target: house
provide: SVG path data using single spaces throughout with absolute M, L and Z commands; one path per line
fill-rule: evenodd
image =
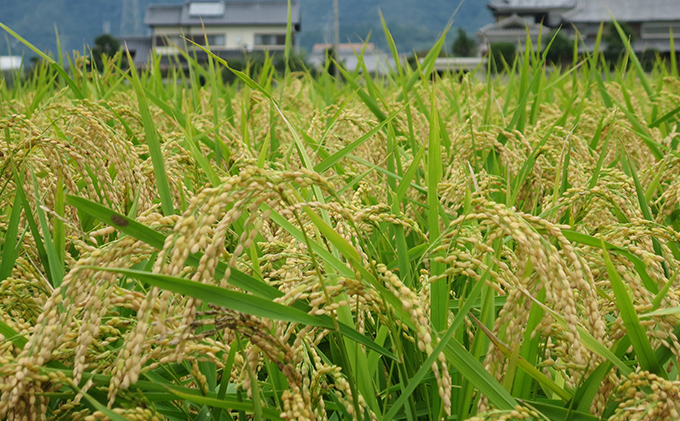
M 532 43 L 536 44 L 538 35 L 534 39 L 534 33 L 543 25 L 542 36 L 547 38 L 551 30 L 562 26 L 562 31 L 573 39 L 578 32 L 586 49 L 592 52 L 601 21 L 610 22 L 612 16 L 619 22 L 626 22 L 635 32 L 634 50 L 639 53 L 652 50 L 662 53 L 670 53 L 670 33 L 672 29 L 676 48 L 680 48 L 680 0 L 674 0 L 492 0 L 487 5 L 493 14 L 496 22 L 480 29 L 478 36 L 486 48 L 492 43 L 504 38 L 504 42 L 519 42 L 522 50 L 526 37 L 526 27 L 529 27 L 532 38 Z M 519 36 L 517 32 L 524 20 L 525 24 L 522 28 L 523 36 Z
M 23 74 L 23 57 L 19 56 L 0 56 L 0 84 L 4 84 L 7 86 L 13 86 L 15 81 L 19 79 Z
M 0 72 L 20 72 L 22 69 L 23 58 L 20 56 L 0 56 Z
M 209 47 L 212 52 L 222 57 L 242 57 L 244 52 L 256 54 L 266 51 L 275 52 L 285 50 L 285 45 L 289 10 L 287 0 L 200 0 L 189 0 L 182 4 L 152 4 L 147 8 L 144 23 L 150 27 L 151 36 L 144 39 L 137 37 L 122 37 L 121 41 L 135 46 L 135 63 L 146 62 L 151 50 L 160 56 L 162 61 L 169 62 L 169 57 L 178 56 L 178 49 L 192 48 L 191 41 L 199 45 Z M 291 16 L 293 43 L 295 35 L 301 30 L 300 5 L 295 1 L 291 1 Z M 200 61 L 208 57 L 202 50 L 196 49 L 197 58 Z
M 499 20 L 495 23 L 484 26 L 479 31 L 478 35 L 481 39 L 481 50 L 483 54 L 487 52 L 489 46 L 494 43 L 509 42 L 520 46 L 521 51 L 525 48 L 527 33 L 528 30 L 532 45 L 535 51 L 543 38 L 549 34 L 551 29 L 543 24 L 542 21 L 537 22 L 532 16 L 521 16 L 517 14 L 513 14 Z

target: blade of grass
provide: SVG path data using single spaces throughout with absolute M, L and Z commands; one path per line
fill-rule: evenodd
M 623 159 L 624 173 L 627 169 L 632 176 L 634 181 L 638 202 L 644 218 L 651 222 L 655 222 L 646 199 L 645 192 L 640 183 L 634 163 L 629 159 L 627 153 L 623 153 Z M 652 236 L 653 249 L 656 255 L 664 258 L 660 242 L 656 237 Z M 663 260 L 662 265 L 666 276 L 669 276 L 667 266 Z
M 665 122 L 673 118 L 676 114 L 680 113 L 680 106 L 679 106 L 662 116 L 650 123 L 649 123 L 648 127 L 650 128 L 654 128 L 658 127 Z
M 403 106 L 401 109 L 386 118 L 376 126 L 358 139 L 352 142 L 322 161 L 313 168 L 317 173 L 323 173 L 349 154 L 352 151 L 368 140 L 379 131 L 387 124 L 395 118 L 403 110 Z
M 440 52 L 443 47 L 446 40 L 446 37 L 451 27 L 453 22 L 451 21 L 444 30 L 437 41 L 430 50 L 420 64 L 421 70 L 420 72 L 414 72 L 404 84 L 400 93 L 397 97 L 397 101 L 402 101 L 407 92 L 411 92 L 416 82 L 420 79 L 427 80 L 431 75 L 435 65 L 436 60 L 439 56 Z
M 196 394 L 186 392 L 186 389 L 181 389 L 174 386 L 166 385 L 165 387 L 170 393 L 183 400 L 194 402 L 201 405 L 206 405 L 212 407 L 232 410 L 236 410 L 254 413 L 255 410 L 253 401 L 245 402 L 247 401 L 240 402 L 232 399 L 226 400 L 218 399 L 210 397 L 206 397 Z M 262 415 L 271 420 L 283 420 L 280 416 L 280 412 L 273 408 L 263 406 L 261 409 Z
M 597 184 L 599 177 L 600 172 L 605 158 L 607 154 L 608 145 L 609 143 L 610 135 L 612 131 L 611 127 L 607 134 L 598 159 L 597 163 L 590 180 L 588 187 L 589 189 L 593 189 Z
M 2 252 L 2 261 L 0 261 L 0 282 L 1 282 L 11 275 L 18 253 L 20 245 L 17 241 L 19 227 L 22 208 L 21 198 L 20 194 L 16 194 L 9 220 L 7 230 L 4 237 Z
M 618 310 L 634 349 L 641 368 L 646 371 L 650 371 L 666 379 L 666 376 L 656 357 L 649 341 L 641 324 L 636 311 L 625 287 L 618 273 L 611 260 L 603 240 L 601 245 L 611 286 L 615 296 Z
M 601 419 L 586 412 L 581 412 L 549 404 L 544 402 L 540 402 L 525 400 L 518 400 L 522 403 L 533 408 L 539 412 L 545 417 L 550 420 L 559 421 L 597 421 Z
M 135 66 L 131 66 L 130 71 L 130 78 L 134 87 L 138 102 L 138 106 L 145 132 L 146 141 L 153 164 L 155 178 L 161 201 L 161 207 L 164 215 L 168 216 L 175 213 L 164 161 L 161 149 L 161 145 L 154 121 L 151 115 L 146 95 Z M 127 50 L 127 55 L 129 62 L 133 62 L 129 50 Z
M 63 68 L 63 66 L 56 62 L 46 54 L 33 45 L 10 28 L 2 23 L 0 23 L 0 27 L 9 33 L 20 42 L 25 45 L 49 64 L 67 84 L 71 91 L 77 99 L 85 99 L 81 90 Z
M 11 341 L 14 346 L 22 350 L 29 341 L 22 335 L 0 320 L 0 334 L 5 338 L 4 341 Z
M 428 165 L 427 172 L 428 181 L 427 192 L 427 199 L 430 212 L 428 212 L 428 237 L 432 248 L 439 241 L 440 231 L 440 222 L 438 208 L 440 203 L 437 191 L 442 175 L 442 156 L 440 130 L 437 115 L 435 90 L 432 86 L 431 99 L 431 105 L 429 127 Z M 438 331 L 442 331 L 446 328 L 448 316 L 448 305 L 449 291 L 448 276 L 439 279 L 432 284 L 430 317 L 434 327 Z M 444 264 L 435 260 L 438 255 L 434 255 L 430 264 L 430 276 L 436 277 L 444 272 Z
M 647 76 L 631 45 L 628 37 L 621 27 L 618 22 L 610 12 L 611 21 L 615 27 L 619 35 L 621 40 L 628 50 L 628 56 L 643 87 L 647 94 L 649 101 L 654 101 L 654 92 Z
M 65 253 L 65 246 L 66 234 L 64 220 L 65 213 L 64 198 L 64 189 L 63 176 L 60 174 L 57 181 L 57 185 L 55 193 L 55 205 L 53 222 L 54 244 L 55 249 L 58 259 L 58 263 L 60 267 L 64 267 Z
M 670 48 L 670 57 L 671 75 L 676 78 L 678 77 L 678 68 L 677 57 L 675 47 L 675 39 L 672 28 L 669 28 Z
M 90 269 L 121 274 L 185 296 L 190 296 L 205 302 L 259 317 L 327 328 L 334 327 L 327 320 L 311 315 L 292 307 L 287 306 L 256 296 L 228 290 L 214 285 L 204 284 L 186 279 L 173 277 L 149 272 L 130 269 L 91 267 Z
M 611 362 L 618 368 L 622 375 L 627 376 L 633 372 L 628 365 L 619 359 L 611 350 L 607 348 L 598 340 L 591 335 L 588 330 L 579 325 L 576 326 L 576 327 L 583 345 L 594 353 Z M 534 298 L 533 296 L 523 289 L 519 289 L 525 296 L 544 309 L 545 312 L 550 314 L 557 323 L 566 329 L 568 326 L 566 319 L 561 315 Z
M 40 230 L 34 218 L 32 209 L 23 189 L 23 173 L 18 174 L 14 169 L 14 176 L 16 188 L 15 194 L 20 197 L 26 220 L 27 221 L 32 235 L 36 244 L 36 248 L 46 276 L 50 285 L 54 285 L 53 272 L 50 266 L 50 262 L 45 247 Z
M 40 198 L 36 196 L 36 211 L 39 221 L 47 258 L 49 263 L 49 269 L 51 273 L 51 284 L 53 288 L 58 288 L 62 283 L 64 275 L 64 269 L 63 260 L 60 262 L 59 256 L 52 238 L 50 231 Z M 33 187 L 35 192 L 39 192 L 37 180 L 34 173 L 33 175 Z
M 646 288 L 655 294 L 658 294 L 658 287 L 655 281 L 647 274 L 646 270 L 647 266 L 639 257 L 624 249 L 607 242 L 605 242 L 606 250 L 610 250 L 625 257 L 633 263 L 638 274 L 641 278 Z M 601 240 L 592 236 L 571 230 L 562 230 L 563 235 L 571 242 L 575 242 L 593 247 L 600 248 L 601 246 Z
M 546 387 L 558 396 L 565 401 L 569 401 L 572 396 L 568 391 L 558 385 L 539 370 L 520 356 L 518 350 L 513 350 L 507 345 L 500 340 L 497 336 L 475 317 L 471 313 L 470 317 L 487 336 L 491 341 L 507 358 L 514 359 L 516 367 L 521 369 L 528 375 Z M 505 377 L 514 377 L 513 372 L 507 371 Z M 513 385 L 508 385 L 506 389 L 511 387 Z
M 408 380 L 407 385 L 403 392 L 390 408 L 383 418 L 383 421 L 388 421 L 395 417 L 402 409 L 401 409 L 411 395 L 423 380 L 425 376 L 432 368 L 432 364 L 435 363 L 440 353 L 444 352 L 454 334 L 460 327 L 468 314 L 472 308 L 475 301 L 478 297 L 489 275 L 488 270 L 475 285 L 468 296 L 466 301 L 444 334 L 440 337 L 440 341 L 428 358 L 422 364 L 419 370 L 412 378 Z M 509 394 L 500 392 L 500 385 L 495 381 L 496 385 L 490 384 L 490 388 L 496 386 L 497 391 L 502 397 L 510 403 L 513 399 Z

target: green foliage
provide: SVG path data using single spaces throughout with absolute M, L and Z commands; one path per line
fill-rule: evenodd
M 655 64 L 659 62 L 658 57 L 659 51 L 655 49 L 647 49 L 639 54 L 639 59 L 642 66 L 645 72 L 651 72 L 654 68 Z
M 102 34 L 95 38 L 94 43 L 95 45 L 92 49 L 92 58 L 97 69 L 102 69 L 103 65 L 103 57 L 113 58 L 121 49 L 120 41 L 110 34 Z
M 572 60 L 573 54 L 573 42 L 564 36 L 562 32 L 556 32 L 554 31 L 549 34 L 548 39 L 554 39 L 547 52 L 546 61 L 549 63 L 553 63 L 559 65 L 569 64 Z
M 452 52 L 454 56 L 459 57 L 472 57 L 476 55 L 477 49 L 477 45 L 474 39 L 470 38 L 465 30 L 459 27 L 457 31 L 457 36 L 452 45 Z
M 605 25 L 604 32 L 602 39 L 606 45 L 604 52 L 604 56 L 612 68 L 621 60 L 627 49 L 627 43 L 624 43 L 617 31 L 613 22 L 610 22 Z M 632 27 L 627 22 L 621 22 L 619 24 L 630 44 L 633 44 L 636 38 L 636 35 Z
M 499 42 L 497 43 L 492 43 L 490 46 L 490 55 L 495 65 L 496 71 L 502 71 L 505 66 L 512 66 L 517 56 L 517 48 L 516 44 L 507 42 Z
M 229 59 L 229 68 L 224 68 L 220 70 L 222 82 L 230 84 L 236 82 L 238 78 L 233 70 L 244 72 L 254 79 L 265 67 L 266 57 L 258 54 L 251 55 L 245 54 L 242 58 Z M 291 53 L 289 60 L 290 71 L 295 72 L 304 72 L 308 71 L 315 75 L 316 70 L 307 70 L 311 68 L 303 53 Z M 284 75 L 286 67 L 285 62 L 285 57 L 281 54 L 277 53 L 271 58 L 273 68 L 278 75 Z

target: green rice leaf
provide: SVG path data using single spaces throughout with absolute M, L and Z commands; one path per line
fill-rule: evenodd
M 403 109 L 402 107 L 401 109 L 386 118 L 376 126 L 358 139 L 347 145 L 343 148 L 336 152 L 314 167 L 315 172 L 322 173 L 334 165 L 346 156 L 352 151 L 364 143 L 379 131 L 388 123 L 394 119 Z
M 142 84 L 137 73 L 135 66 L 131 66 L 130 70 L 132 83 L 134 87 L 137 97 L 139 110 L 145 132 L 146 142 L 148 146 L 153 165 L 155 178 L 161 201 L 161 206 L 164 214 L 168 216 L 175 213 L 163 156 L 161 149 L 161 145 L 158 133 L 148 105 L 147 98 Z M 127 53 L 128 61 L 133 64 L 133 60 L 128 50 Z
M 611 286 L 616 298 L 620 315 L 631 341 L 640 365 L 643 370 L 649 371 L 665 378 L 666 376 L 655 355 L 650 343 L 640 322 L 636 311 L 625 287 L 619 275 L 610 258 L 606 247 L 602 240 L 602 248 Z
M 646 270 L 647 266 L 639 257 L 624 249 L 607 242 L 605 242 L 605 247 L 610 250 L 625 257 L 633 263 L 638 274 L 641 278 L 646 288 L 650 291 L 656 294 L 658 291 L 658 287 L 655 281 L 651 279 Z M 575 242 L 593 247 L 600 248 L 601 246 L 601 240 L 586 234 L 570 230 L 562 230 L 563 235 L 571 242 Z
M 9 33 L 13 37 L 32 50 L 36 54 L 48 63 L 59 75 L 66 82 L 76 99 L 84 99 L 85 97 L 74 81 L 66 72 L 63 68 L 63 66 L 56 62 L 50 57 L 18 34 L 7 26 L 0 22 L 0 27 Z
M 622 375 L 627 376 L 633 372 L 628 365 L 619 359 L 611 350 L 607 348 L 598 340 L 591 335 L 588 330 L 579 325 L 576 328 L 579 334 L 581 342 L 591 351 L 611 362 L 618 368 Z M 522 291 L 526 297 L 530 299 L 540 306 L 555 319 L 556 322 L 566 329 L 568 326 L 566 319 L 558 313 L 548 307 L 533 297 L 527 291 Z
M 627 47 L 628 53 L 628 57 L 632 64 L 641 83 L 647 94 L 650 101 L 654 101 L 654 93 L 646 73 L 637 57 L 637 55 L 633 49 L 627 36 L 610 11 L 611 20 L 615 27 L 623 43 Z
M 254 413 L 255 409 L 252 401 L 239 401 L 233 398 L 219 399 L 209 397 L 205 397 L 194 393 L 187 393 L 186 389 L 175 387 L 177 386 L 165 385 L 167 390 L 177 397 L 183 400 L 194 402 L 198 404 L 210 406 L 210 407 L 242 411 L 249 413 Z M 271 420 L 283 420 L 280 416 L 280 412 L 274 408 L 266 407 L 261 407 L 262 415 Z
M 21 195 L 16 194 L 9 221 L 2 248 L 2 261 L 0 261 L 0 282 L 1 282 L 11 275 L 17 257 L 20 244 L 17 239 L 22 208 Z
M 3 340 L 8 340 L 12 342 L 18 349 L 23 349 L 28 342 L 28 340 L 22 335 L 17 332 L 9 326 L 0 320 L 0 333 L 5 339 Z
M 520 400 L 520 402 L 535 409 L 547 418 L 547 419 L 557 421 L 598 421 L 600 418 L 584 412 L 580 412 L 572 409 L 557 406 L 546 403 L 526 400 Z
M 459 329 L 468 313 L 472 308 L 475 301 L 478 297 L 485 284 L 488 274 L 488 270 L 482 278 L 473 288 L 464 304 L 445 333 L 441 337 L 439 342 L 433 351 L 423 363 L 418 371 L 412 378 L 408 380 L 407 385 L 400 396 L 390 408 L 383 418 L 383 421 L 388 421 L 395 417 L 400 412 L 402 407 L 424 378 L 427 373 L 432 370 L 432 364 L 435 363 L 439 355 L 445 348 L 453 336 L 455 332 Z M 489 387 L 494 387 L 490 384 Z
M 531 364 L 519 356 L 518 352 L 512 350 L 509 346 L 505 344 L 482 323 L 471 315 L 470 317 L 475 321 L 477 325 L 487 336 L 496 347 L 499 350 L 508 358 L 514 361 L 517 367 L 524 371 L 524 372 L 561 398 L 565 401 L 571 400 L 572 394 L 562 388 Z M 514 379 L 514 375 L 508 370 L 506 373 L 506 380 L 509 378 Z
M 334 328 L 329 321 L 310 315 L 295 308 L 287 306 L 256 296 L 228 290 L 214 285 L 204 284 L 186 279 L 131 269 L 92 267 L 91 269 L 121 274 L 150 284 L 159 288 L 166 289 L 185 296 L 190 296 L 205 302 L 259 317 L 327 328 Z
M 64 275 L 64 268 L 63 261 L 60 261 L 59 256 L 56 250 L 49 227 L 40 199 L 36 197 L 36 211 L 38 216 L 45 247 L 46 256 L 49 263 L 49 269 L 51 276 L 52 287 L 57 288 L 61 285 Z M 34 191 L 39 191 L 36 179 L 34 174 L 33 179 Z

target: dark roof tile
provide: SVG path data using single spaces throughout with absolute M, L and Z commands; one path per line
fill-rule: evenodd
M 208 26 L 213 25 L 287 25 L 288 5 L 287 1 L 271 1 L 224 1 L 224 13 L 220 15 L 190 15 L 189 10 L 189 2 L 182 5 L 150 5 L 147 10 L 145 18 L 145 23 L 150 26 L 172 26 L 176 25 L 187 26 L 204 24 Z M 296 2 L 291 2 L 291 12 L 292 22 L 295 26 L 300 23 L 300 5 Z

